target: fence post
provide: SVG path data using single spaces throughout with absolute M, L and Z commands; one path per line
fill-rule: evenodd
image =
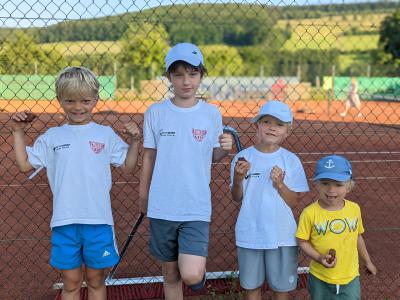
M 335 100 L 335 92 L 334 87 L 335 83 L 334 85 L 335 79 L 335 65 L 332 65 L 332 84 L 331 97 L 328 97 L 328 115 L 330 115 L 331 105 L 332 100 Z
M 114 62 L 113 66 L 113 70 L 115 78 L 115 89 L 117 90 L 118 83 L 117 82 L 117 62 Z

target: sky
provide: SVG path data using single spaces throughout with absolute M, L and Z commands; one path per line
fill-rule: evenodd
M 33 0 L 0 0 L 0 27 L 32 27 L 30 26 L 40 27 L 50 25 L 64 20 L 92 18 L 119 14 L 129 12 L 138 11 L 163 5 L 198 3 L 252 3 L 283 6 L 288 5 L 307 5 L 322 4 L 345 3 L 350 3 L 373 2 L 369 0 L 269 0 L 265 1 L 257 0 L 241 0 L 237 1 L 219 0 L 205 0 L 201 1 L 181 0 L 169 0 L 165 1 L 157 0 L 142 0 L 138 1 L 126 0 Z

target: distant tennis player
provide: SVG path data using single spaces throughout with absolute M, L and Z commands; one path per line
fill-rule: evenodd
M 358 111 L 357 117 L 361 117 L 362 116 L 361 109 L 361 102 L 360 97 L 358 91 L 358 82 L 356 77 L 352 77 L 351 79 L 351 83 L 348 96 L 346 100 L 345 106 L 345 110 L 341 113 L 340 112 L 340 116 L 345 117 L 347 114 L 351 107 L 355 107 Z

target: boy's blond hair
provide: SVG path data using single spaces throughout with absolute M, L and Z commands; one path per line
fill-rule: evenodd
M 68 99 L 70 97 L 74 98 L 74 96 L 89 96 L 97 100 L 99 97 L 99 91 L 100 85 L 98 80 L 95 74 L 90 70 L 84 67 L 65 67 L 59 74 L 55 83 L 56 95 L 58 100 Z
M 355 188 L 356 182 L 352 179 L 348 180 L 341 183 L 348 184 L 348 189 L 347 193 L 351 191 Z M 322 179 L 318 180 L 314 182 L 319 183 Z

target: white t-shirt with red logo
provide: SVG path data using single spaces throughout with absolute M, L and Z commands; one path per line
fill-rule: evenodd
M 234 168 L 239 157 L 243 157 L 251 163 L 251 167 L 243 181 L 243 198 L 235 229 L 236 241 L 236 245 L 240 247 L 254 249 L 274 249 L 284 246 L 296 246 L 297 244 L 295 236 L 297 227 L 296 223 L 292 210 L 282 198 L 276 188 L 274 188 L 270 175 L 273 167 L 277 166 L 284 171 L 284 183 L 291 191 L 298 192 L 307 192 L 309 189 L 305 173 L 300 160 L 296 155 L 286 149 L 281 147 L 276 151 L 272 153 L 264 153 L 251 146 L 238 153 L 232 161 L 231 166 L 231 186 L 234 178 Z
M 210 221 L 211 213 L 211 194 L 210 189 L 212 154 L 214 148 L 219 147 L 218 137 L 222 132 L 222 116 L 218 109 L 213 105 L 200 101 L 195 106 L 188 108 L 179 108 L 168 99 L 151 105 L 145 113 L 144 122 L 144 148 L 157 149 L 157 154 L 150 187 L 148 210 L 148 217 L 174 221 Z
M 128 145 L 115 133 L 111 127 L 100 125 L 93 122 L 85 125 L 66 125 L 51 128 L 37 139 L 32 147 L 27 147 L 29 163 L 35 168 L 46 167 L 47 175 L 53 195 L 53 213 L 50 226 L 53 227 L 71 224 L 106 224 L 113 225 L 113 220 L 110 199 L 110 191 L 112 183 L 110 165 L 119 166 L 125 161 Z

